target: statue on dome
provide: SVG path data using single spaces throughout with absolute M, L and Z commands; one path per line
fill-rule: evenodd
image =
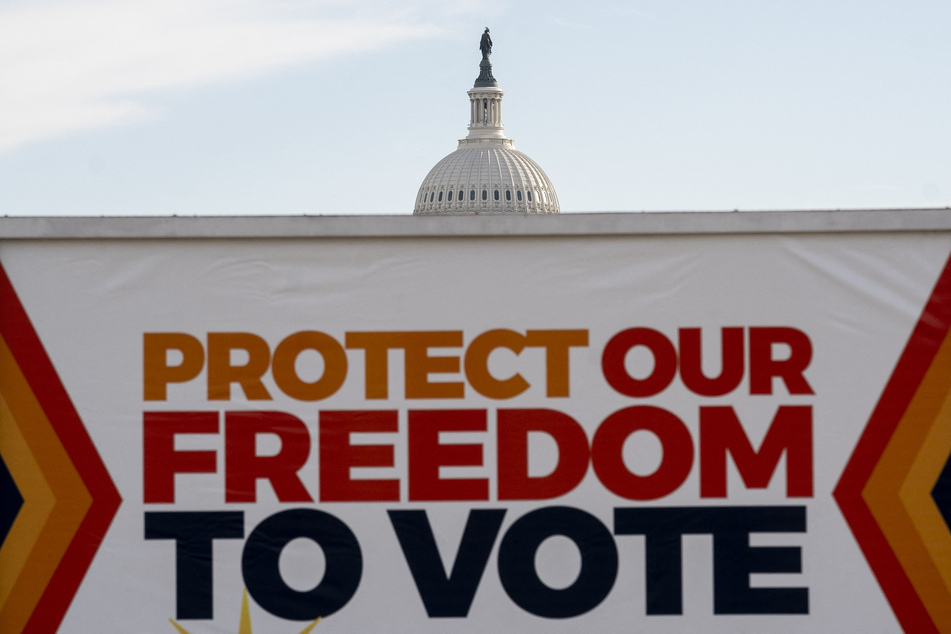
M 480 46 L 480 50 L 482 53 L 484 58 L 488 58 L 491 54 L 492 45 L 492 41 L 489 33 L 489 29 L 490 28 L 486 27 L 484 32 L 481 37 Z

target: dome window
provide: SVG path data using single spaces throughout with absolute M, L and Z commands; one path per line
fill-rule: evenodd
M 474 201 L 475 199 L 475 191 L 473 188 L 471 191 L 470 189 L 470 193 L 469 197 L 470 201 Z
M 533 200 L 533 195 L 532 190 L 528 190 L 527 192 L 527 196 L 528 202 L 532 202 Z
M 486 201 L 488 196 L 487 195 L 487 190 L 483 189 L 482 192 L 482 196 L 481 196 L 483 201 Z
M 447 200 L 448 202 L 452 202 L 453 198 L 453 191 L 451 190 L 449 190 L 447 196 Z
M 496 201 L 500 200 L 500 194 L 498 189 L 494 190 L 494 200 Z
M 522 202 L 522 194 L 521 190 L 517 190 L 516 193 L 516 197 L 518 202 Z
M 441 190 L 438 194 L 438 202 L 442 202 L 443 197 L 443 193 Z
M 511 190 L 506 190 L 505 195 L 506 201 L 511 201 Z
M 434 200 L 435 194 L 436 193 L 432 192 L 429 199 L 429 202 L 433 202 Z
M 463 190 L 459 190 L 458 194 L 458 198 L 459 202 L 462 202 L 464 199 L 464 192 Z

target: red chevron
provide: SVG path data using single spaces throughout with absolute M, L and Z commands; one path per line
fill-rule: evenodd
M 24 633 L 47 634 L 57 630 L 89 567 L 121 503 L 121 497 L 75 409 L 14 290 L 5 270 L 0 264 L 0 335 L 7 343 L 16 361 L 93 499 L 92 504 L 56 569 L 23 631 Z
M 939 632 L 896 555 L 862 496 L 862 492 L 923 379 L 951 325 L 951 258 L 941 273 L 921 316 L 835 489 L 834 496 L 902 627 L 908 632 Z

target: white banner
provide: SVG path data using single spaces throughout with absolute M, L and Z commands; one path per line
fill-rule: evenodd
M 946 509 L 951 509 L 950 432 L 944 429 L 946 302 L 940 281 L 951 251 L 949 234 L 873 234 L 668 236 L 0 241 L 0 261 L 11 286 L 3 294 L 2 458 L 6 473 L 0 563 L 0 631 L 89 632 L 571 632 L 586 631 L 715 632 L 950 631 Z M 888 442 L 908 433 L 904 458 Z M 903 383 L 890 377 L 900 363 L 909 364 Z

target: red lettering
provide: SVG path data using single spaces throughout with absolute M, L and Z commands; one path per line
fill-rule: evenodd
M 633 500 L 654 500 L 665 496 L 677 490 L 689 475 L 693 461 L 693 443 L 689 430 L 679 418 L 669 411 L 651 406 L 633 406 L 615 412 L 605 419 L 596 432 L 592 442 L 591 456 L 594 470 L 601 482 L 616 495 Z M 622 450 L 625 440 L 632 434 L 641 430 L 651 431 L 661 443 L 663 452 L 662 461 L 654 473 L 644 476 L 632 473 L 624 463 Z
M 351 445 L 350 440 L 351 433 L 398 432 L 398 412 L 394 410 L 380 411 L 321 411 L 320 416 L 320 501 L 333 502 L 362 501 L 399 501 L 399 479 L 351 479 L 350 467 L 394 467 L 394 449 L 392 445 Z
M 441 432 L 487 431 L 486 410 L 412 410 L 408 412 L 409 422 L 408 440 L 409 446 L 408 472 L 409 478 L 409 500 L 418 501 L 488 500 L 488 480 L 480 478 L 440 478 L 440 467 L 463 466 L 483 466 L 482 444 L 441 444 L 439 436 Z
M 807 335 L 799 330 L 787 327 L 753 327 L 749 329 L 750 349 L 750 394 L 772 394 L 773 377 L 781 378 L 790 394 L 814 394 L 803 373 L 812 359 L 812 345 Z M 772 356 L 773 344 L 786 344 L 790 352 L 788 358 L 776 360 Z
M 679 330 L 680 366 L 681 379 L 686 387 L 695 394 L 708 397 L 725 395 L 737 388 L 742 380 L 744 371 L 744 344 L 743 327 L 727 327 L 722 329 L 721 340 L 721 370 L 719 376 L 710 379 L 703 374 L 702 361 L 701 328 L 685 328 Z
M 498 470 L 498 500 L 537 500 L 554 498 L 568 493 L 581 482 L 587 471 L 590 454 L 586 435 L 583 428 L 571 417 L 561 412 L 544 409 L 510 409 L 498 411 L 497 426 Z M 555 469 L 547 476 L 533 477 L 528 476 L 528 436 L 530 432 L 543 432 L 557 442 L 558 458 Z
M 306 462 L 310 452 L 310 435 L 304 423 L 292 415 L 281 412 L 226 412 L 225 419 L 226 432 L 225 443 L 225 471 L 226 503 L 256 502 L 256 480 L 268 479 L 280 502 L 313 502 L 312 498 L 297 475 Z M 281 446 L 277 454 L 264 456 L 256 454 L 256 437 L 261 434 L 272 434 L 279 437 Z
M 145 503 L 175 503 L 175 473 L 216 473 L 216 452 L 212 450 L 193 451 L 179 451 L 175 449 L 175 435 L 180 434 L 219 434 L 219 417 L 217 412 L 145 412 L 143 423 L 143 479 Z
M 665 335 L 655 330 L 647 328 L 631 328 L 616 334 L 605 347 L 602 357 L 602 369 L 605 377 L 612 388 L 624 395 L 634 397 L 648 397 L 658 394 L 669 386 L 677 373 L 677 356 L 675 348 Z M 646 346 L 653 354 L 654 366 L 649 376 L 643 379 L 635 379 L 629 375 L 625 366 L 625 360 L 629 351 L 636 346 Z
M 747 488 L 767 488 L 784 451 L 786 459 L 788 497 L 812 497 L 813 491 L 812 407 L 808 406 L 780 406 L 764 438 L 759 451 L 754 450 L 734 410 L 728 406 L 700 407 L 700 461 L 701 497 L 727 497 L 727 453 L 729 452 Z

